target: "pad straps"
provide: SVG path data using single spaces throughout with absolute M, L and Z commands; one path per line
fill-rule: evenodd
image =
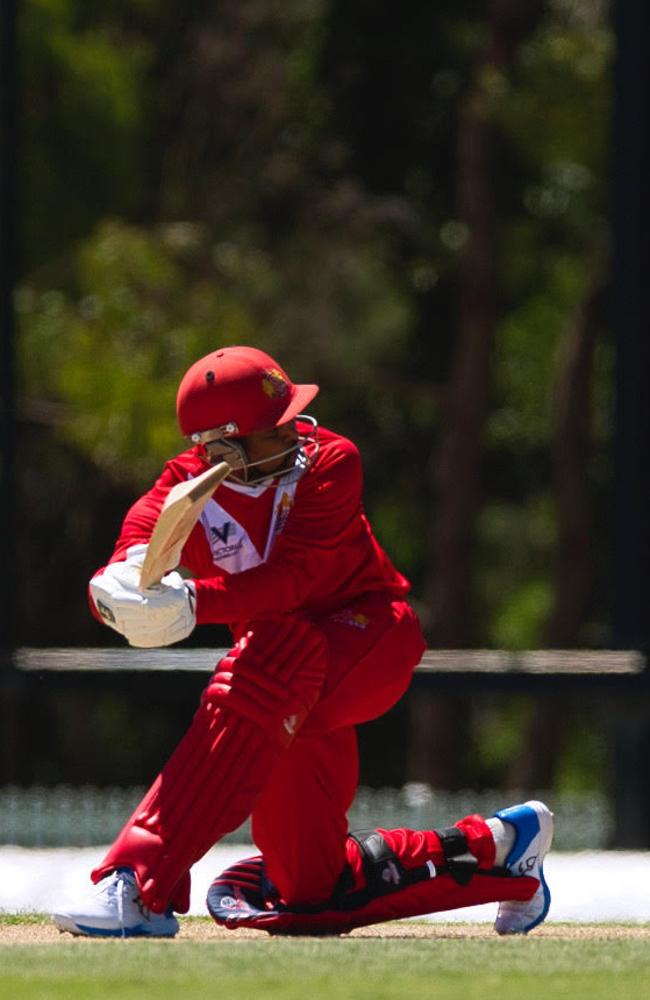
M 368 891 L 373 898 L 388 892 L 393 888 L 401 885 L 405 870 L 394 852 L 381 833 L 376 830 L 354 832 L 349 834 L 350 838 L 356 842 L 360 852 Z
M 465 834 L 458 826 L 433 830 L 439 838 L 444 857 L 444 865 L 437 866 L 430 860 L 423 865 L 412 868 L 405 867 L 380 832 L 376 830 L 350 832 L 348 836 L 357 844 L 361 856 L 366 885 L 363 889 L 352 891 L 350 870 L 346 865 L 332 897 L 331 905 L 340 910 L 354 910 L 374 899 L 448 873 L 460 887 L 466 887 L 475 875 L 510 876 L 511 872 L 504 868 L 495 868 L 485 871 L 478 868 L 478 859 L 469 851 Z
M 421 882 L 436 877 L 437 871 L 432 862 L 413 868 L 405 868 L 382 834 L 376 830 L 350 832 L 348 836 L 357 844 L 360 852 L 366 884 L 366 888 L 353 892 L 349 891 L 351 874 L 346 866 L 334 894 L 333 902 L 336 907 L 343 910 L 353 910 L 376 898 L 405 888 L 415 883 Z
M 444 855 L 446 869 L 459 885 L 464 886 L 468 884 L 478 868 L 478 860 L 468 849 L 466 835 L 458 826 L 433 830 L 438 835 Z
M 478 859 L 469 851 L 465 833 L 456 826 L 434 830 L 440 841 L 446 864 L 436 868 L 432 862 L 413 868 L 405 868 L 381 833 L 376 830 L 350 832 L 349 836 L 357 845 L 361 855 L 366 885 L 365 889 L 355 893 L 346 892 L 345 884 L 340 884 L 337 893 L 337 904 L 349 909 L 351 899 L 354 907 L 360 905 L 362 896 L 373 898 L 390 893 L 417 882 L 425 881 L 446 872 L 461 886 L 467 886 L 478 869 Z

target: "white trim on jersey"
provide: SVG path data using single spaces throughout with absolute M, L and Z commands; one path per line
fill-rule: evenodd
M 297 479 L 277 489 L 264 552 L 261 556 L 245 528 L 213 498 L 206 505 L 200 517 L 200 521 L 204 529 L 214 564 L 229 573 L 238 573 L 268 561 L 275 540 L 283 529 L 293 504 L 297 483 Z M 239 487 L 235 484 L 228 483 L 223 486 L 241 492 L 260 496 L 266 487 L 261 488 Z

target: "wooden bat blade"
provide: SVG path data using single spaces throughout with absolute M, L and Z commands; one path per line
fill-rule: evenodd
M 222 462 L 193 479 L 178 484 L 171 489 L 166 499 L 151 536 L 140 576 L 139 590 L 144 590 L 160 582 L 163 575 L 178 564 L 182 548 L 207 502 L 215 491 L 231 470 L 231 466 L 226 462 Z

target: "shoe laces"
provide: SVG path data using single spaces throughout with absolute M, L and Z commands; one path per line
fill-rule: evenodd
M 126 937 L 126 930 L 124 916 L 125 903 L 128 899 L 129 892 L 136 891 L 135 902 L 140 906 L 140 902 L 137 893 L 135 879 L 132 872 L 127 869 L 118 869 L 112 874 L 112 879 L 105 890 L 100 888 L 100 893 L 106 890 L 109 900 L 115 899 L 117 915 L 122 937 Z

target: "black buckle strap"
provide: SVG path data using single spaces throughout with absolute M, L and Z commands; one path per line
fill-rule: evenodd
M 351 832 L 348 836 L 355 841 L 360 851 L 368 890 L 373 897 L 392 891 L 403 884 L 404 869 L 394 852 L 381 833 L 376 830 Z
M 447 871 L 459 885 L 464 886 L 468 884 L 478 868 L 478 860 L 468 849 L 466 837 L 462 830 L 457 827 L 450 827 L 434 831 L 440 839 L 442 849 L 444 854 Z
M 467 885 L 474 876 L 510 877 L 512 873 L 508 869 L 497 867 L 487 870 L 478 869 L 478 861 L 468 849 L 465 835 L 457 826 L 433 831 L 439 837 L 445 860 L 444 864 L 434 867 L 431 861 L 415 868 L 404 867 L 381 833 L 376 830 L 350 832 L 348 836 L 358 845 L 367 887 L 354 891 L 354 881 L 351 870 L 346 863 L 328 905 L 334 909 L 351 911 L 359 908 L 372 900 L 447 873 L 461 886 Z
M 332 898 L 332 905 L 337 909 L 350 911 L 360 908 L 372 900 L 404 889 L 411 885 L 434 877 L 435 872 L 428 864 L 407 870 L 402 864 L 383 836 L 376 830 L 350 832 L 348 835 L 358 846 L 362 861 L 366 885 L 363 889 L 353 891 L 353 881 L 350 869 L 346 865 Z

